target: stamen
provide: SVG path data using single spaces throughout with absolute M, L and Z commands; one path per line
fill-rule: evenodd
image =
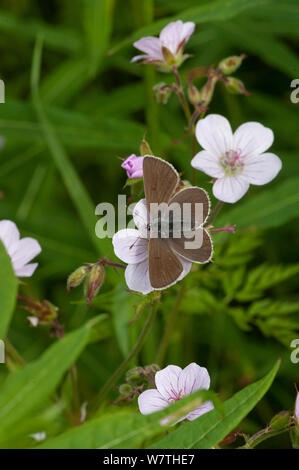
M 236 150 L 232 149 L 228 151 L 226 151 L 224 156 L 220 158 L 220 162 L 225 171 L 227 176 L 234 174 L 239 173 L 243 170 L 244 164 L 244 155 L 241 154 L 241 149 Z

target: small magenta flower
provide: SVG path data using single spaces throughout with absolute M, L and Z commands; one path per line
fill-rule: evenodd
M 228 121 L 223 115 L 211 114 L 199 121 L 196 127 L 196 137 L 203 149 L 192 159 L 191 166 L 216 179 L 213 186 L 213 194 L 219 200 L 230 203 L 234 203 L 241 199 L 248 190 L 250 185 L 263 185 L 268 183 L 276 177 L 282 166 L 281 160 L 274 154 L 265 151 L 272 145 L 274 138 L 272 130 L 257 122 L 249 122 L 242 125 L 233 133 Z
M 170 72 L 173 66 L 179 67 L 189 56 L 183 54 L 185 45 L 195 30 L 195 24 L 192 22 L 183 23 L 180 19 L 179 21 L 172 22 L 162 29 L 159 38 L 150 36 L 142 38 L 134 43 L 134 46 L 145 54 L 133 57 L 132 62 L 142 60 L 144 64 L 154 64 L 162 72 Z
M 138 398 L 138 403 L 140 412 L 145 415 L 150 414 L 159 410 L 163 409 L 172 403 L 199 390 L 208 390 L 210 386 L 210 378 L 207 369 L 195 363 L 192 363 L 183 369 L 177 366 L 171 365 L 156 373 L 155 378 L 156 389 L 150 389 L 143 392 Z M 179 420 L 187 419 L 190 421 L 194 420 L 205 413 L 213 409 L 213 405 L 211 401 L 207 401 L 199 407 L 195 409 Z
M 35 263 L 27 264 L 41 252 L 41 248 L 37 240 L 30 238 L 26 238 L 20 239 L 20 233 L 15 223 L 9 220 L 2 220 L 0 223 L 0 238 L 11 260 L 16 277 L 31 277 L 39 264 Z
M 121 167 L 125 169 L 127 173 L 128 178 L 139 178 L 143 177 L 143 157 L 138 157 L 134 154 L 133 154 L 127 158 L 122 164 Z
M 137 229 L 128 228 L 118 231 L 113 237 L 112 242 L 116 256 L 128 265 L 125 272 L 125 278 L 129 289 L 144 294 L 148 294 L 154 290 L 150 284 L 148 254 L 148 225 L 150 221 L 146 205 L 145 199 L 141 199 L 136 205 L 133 212 L 133 218 Z M 192 263 L 180 256 L 179 257 L 184 269 L 184 270 L 178 281 L 179 281 L 189 273 Z

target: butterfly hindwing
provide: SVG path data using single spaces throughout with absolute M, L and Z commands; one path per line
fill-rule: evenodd
M 181 208 L 181 217 L 184 218 L 184 214 L 188 214 L 184 210 L 184 204 L 190 204 L 190 214 L 187 216 L 191 215 L 192 230 L 202 225 L 206 220 L 209 214 L 210 210 L 210 202 L 209 197 L 206 191 L 201 188 L 197 187 L 190 187 L 182 190 L 175 194 L 171 200 L 170 199 L 169 205 L 176 203 L 180 204 Z M 196 207 L 197 203 L 199 205 L 200 211 L 196 211 Z
M 207 231 L 200 227 L 193 232 L 200 237 L 199 238 L 202 242 L 201 248 L 186 248 L 186 243 L 192 242 L 195 238 L 186 238 L 183 236 L 180 238 L 174 238 L 167 241 L 170 247 L 173 251 L 187 260 L 193 262 L 202 264 L 210 261 L 212 257 L 213 253 L 213 246 L 211 238 Z
M 183 272 L 183 266 L 177 255 L 173 251 L 168 244 L 166 240 L 159 238 L 150 238 L 149 241 L 149 273 L 151 286 L 155 289 L 163 289 L 175 283 Z

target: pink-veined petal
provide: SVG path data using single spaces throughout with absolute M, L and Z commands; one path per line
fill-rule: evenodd
M 11 246 L 11 255 L 13 265 L 15 272 L 23 267 L 34 258 L 41 252 L 41 248 L 37 240 L 30 238 L 24 238 L 19 240 Z
M 233 140 L 233 136 L 232 132 L 231 127 L 228 120 L 224 117 L 220 115 L 215 114 L 211 114 L 203 119 L 199 120 L 196 126 L 196 136 L 199 143 L 203 149 L 208 151 L 212 155 L 219 158 L 223 156 L 228 151 L 232 149 Z
M 134 229 L 123 229 L 116 233 L 113 237 L 112 241 L 115 253 L 117 257 L 126 263 L 132 264 L 139 263 L 147 259 L 148 253 L 148 240 L 142 238 L 140 232 Z
M 1 221 L 0 222 L 0 239 L 5 247 L 9 255 L 11 255 L 11 247 L 15 245 L 19 240 L 20 236 L 19 231 L 15 223 L 9 220 L 3 220 Z
M 237 176 L 226 176 L 217 180 L 213 186 L 213 193 L 216 198 L 222 201 L 229 203 L 234 203 L 241 199 L 248 190 L 249 188 L 249 184 L 247 180 L 238 174 Z
M 235 131 L 233 139 L 233 149 L 240 152 L 244 157 L 261 154 L 265 152 L 273 143 L 274 137 L 272 130 L 268 128 L 257 122 L 248 122 L 243 124 Z
M 260 155 L 254 155 L 246 158 L 245 163 L 242 174 L 250 184 L 259 185 L 263 185 L 268 183 L 274 179 L 282 168 L 282 163 L 279 157 L 274 154 L 270 153 L 265 153 Z
M 154 389 L 149 389 L 140 394 L 138 398 L 138 404 L 140 412 L 144 415 L 147 415 L 153 413 L 162 409 L 168 406 L 169 402 L 162 397 L 158 390 Z
M 202 367 L 195 363 L 191 363 L 181 371 L 178 381 L 178 386 L 179 390 L 182 390 L 182 394 L 185 396 L 190 394 L 198 390 L 203 389 L 209 390 L 210 384 L 210 378 L 208 372 L 206 368 Z
M 15 270 L 15 273 L 17 277 L 31 277 L 35 271 L 38 265 L 38 263 L 33 263 L 29 264 L 26 264 L 26 265 Z
M 212 154 L 205 150 L 204 150 L 195 155 L 191 162 L 191 166 L 201 171 L 214 178 L 222 178 L 225 174 L 224 170 L 220 163 L 219 157 L 214 154 Z
M 178 379 L 180 374 L 182 370 L 180 367 L 174 365 L 170 365 L 165 368 L 157 372 L 155 376 L 155 380 L 156 386 L 161 395 L 167 400 L 171 399 L 175 399 L 179 396 L 180 392 L 178 386 Z
M 198 408 L 197 408 L 188 414 L 186 417 L 189 421 L 192 421 L 196 419 L 202 415 L 214 409 L 213 403 L 210 401 L 208 401 L 204 403 Z
M 133 43 L 134 47 L 140 50 L 145 53 L 146 53 L 149 58 L 157 60 L 164 61 L 164 60 L 161 48 L 161 43 L 159 39 L 160 38 L 148 36 L 150 37 L 145 37 Z
M 144 259 L 146 260 L 136 264 L 129 264 L 126 269 L 125 273 L 125 277 L 128 288 L 134 291 L 139 292 L 145 295 L 153 291 L 153 289 L 150 283 L 149 274 L 148 259 Z

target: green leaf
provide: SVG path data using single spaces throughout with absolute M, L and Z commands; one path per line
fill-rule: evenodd
M 108 47 L 112 28 L 112 24 L 115 0 L 84 0 L 84 20 L 88 49 L 87 51 L 89 55 L 89 74 L 94 75 L 98 70 L 101 62 L 104 57 Z
M 163 449 L 209 449 L 216 445 L 241 422 L 244 417 L 252 410 L 265 394 L 270 387 L 275 377 L 281 361 L 278 361 L 267 375 L 262 379 L 246 387 L 224 403 L 224 417 L 221 416 L 217 410 L 213 410 L 195 420 L 185 424 L 165 437 L 150 448 Z
M 89 340 L 91 329 L 97 323 L 97 318 L 86 324 L 81 328 L 73 332 L 68 334 L 63 339 L 58 340 L 45 351 L 40 358 L 23 367 L 21 370 L 10 375 L 2 385 L 0 395 L 0 420 L 1 424 L 0 435 L 0 442 L 6 440 L 9 430 L 21 422 L 47 400 L 54 391 L 64 374 L 80 355 Z
M 44 136 L 55 164 L 62 177 L 65 185 L 85 227 L 90 238 L 98 252 L 104 255 L 111 250 L 111 245 L 107 239 L 98 239 L 95 234 L 94 228 L 96 223 L 95 210 L 94 206 L 74 167 L 54 131 L 45 112 L 39 96 L 39 79 L 42 51 L 42 39 L 37 41 L 32 63 L 31 82 L 33 100 L 40 123 L 44 133 Z
M 14 309 L 16 301 L 18 282 L 13 270 L 12 264 L 4 246 L 0 240 L 0 339 L 4 339 L 7 333 L 10 322 Z
M 108 414 L 92 420 L 79 427 L 69 430 L 54 438 L 47 441 L 39 446 L 39 448 L 46 449 L 111 449 L 138 448 L 145 440 L 164 432 L 168 429 L 173 429 L 170 423 L 178 419 L 186 414 L 207 399 L 213 399 L 220 413 L 222 413 L 222 405 L 217 397 L 214 393 L 206 390 L 201 390 L 173 404 L 161 411 L 147 416 L 143 416 L 134 410 L 127 409 Z
M 158 34 L 164 26 L 173 21 L 179 20 L 186 21 L 193 21 L 199 24 L 211 21 L 223 21 L 234 17 L 245 10 L 256 8 L 267 3 L 271 2 L 271 0 L 219 0 L 217 1 L 209 2 L 203 5 L 184 10 L 176 15 L 159 20 L 147 26 L 142 27 L 138 31 L 134 32 L 131 36 L 115 46 L 110 53 L 113 53 L 141 38 L 146 36 Z

